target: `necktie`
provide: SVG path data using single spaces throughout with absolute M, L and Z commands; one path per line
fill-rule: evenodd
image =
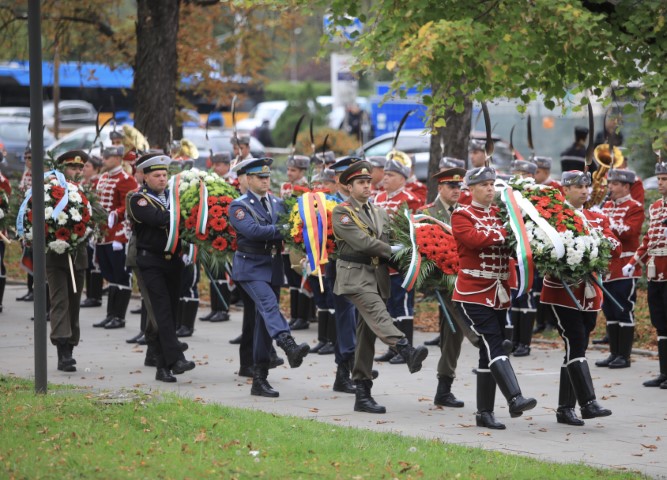
M 269 213 L 270 213 L 268 202 L 268 200 L 266 197 L 262 197 L 260 201 L 261 201 L 262 205 L 268 214 Z
M 454 209 L 453 205 L 452 207 L 451 205 L 448 209 L 448 210 L 450 214 L 453 213 Z
M 368 204 L 364 204 L 363 207 L 365 213 L 370 221 L 370 226 L 371 224 L 374 228 L 375 226 L 371 212 Z

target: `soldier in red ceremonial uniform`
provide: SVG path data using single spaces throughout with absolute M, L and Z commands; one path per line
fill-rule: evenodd
M 411 161 L 408 155 L 399 151 L 392 151 L 388 156 L 384 170 L 384 190 L 378 194 L 373 202 L 378 208 L 385 210 L 388 215 L 404 214 L 398 210 L 405 204 L 410 211 L 415 212 L 423 205 L 423 201 L 406 188 L 406 182 L 410 175 Z M 401 286 L 405 278 L 394 270 L 390 268 L 391 292 L 387 305 L 388 310 L 394 321 L 396 326 L 408 339 L 411 345 L 413 341 L 414 321 L 414 289 L 408 292 Z M 375 361 L 388 361 L 392 364 L 400 364 L 405 363 L 405 358 L 390 348 L 386 353 L 376 358 Z
M 622 274 L 622 269 L 630 257 L 633 257 L 639 245 L 639 241 L 645 216 L 643 205 L 631 197 L 631 187 L 636 181 L 634 171 L 614 169 L 608 173 L 608 185 L 610 200 L 605 203 L 602 210 L 609 220 L 611 230 L 621 243 L 622 251 L 620 257 L 612 259 L 609 272 L 604 279 L 604 286 L 621 306 L 622 310 L 613 302 L 607 300 L 603 303 L 610 354 L 607 358 L 596 362 L 596 366 L 614 368 L 630 368 L 630 358 L 635 331 L 634 310 L 636 299 L 636 279 L 641 277 L 641 269 L 636 268 L 630 279 Z
M 496 173 L 494 169 L 486 166 L 472 169 L 466 174 L 465 179 L 472 196 L 472 203 L 454 211 L 452 215 L 452 230 L 457 243 L 460 269 L 456 281 L 453 299 L 460 313 L 476 334 L 481 337 L 479 360 L 477 372 L 477 407 L 476 422 L 478 426 L 494 429 L 505 429 L 505 425 L 495 420 L 494 413 L 496 383 L 507 400 L 511 417 L 517 417 L 536 406 L 536 399 L 523 397 L 505 348 L 503 331 L 510 302 L 508 282 L 510 250 L 506 243 L 507 233 L 498 214 L 499 210 L 493 204 Z
M 386 162 L 386 158 L 382 156 L 371 156 L 366 159 L 372 165 L 371 174 L 371 198 L 375 198 L 378 194 L 384 190 L 383 179 L 384 181 L 384 170 Z
M 536 183 L 549 186 L 558 189 L 562 194 L 563 190 L 561 184 L 557 181 L 551 178 L 552 158 L 548 157 L 540 156 L 536 156 L 532 159 L 537 167 L 536 171 L 534 176 Z
M 310 158 L 303 155 L 292 155 L 288 157 L 287 164 L 287 175 L 288 181 L 282 184 L 280 194 L 283 199 L 287 198 L 293 194 L 296 186 L 303 187 L 308 187 L 308 182 L 306 177 L 306 173 L 310 165 Z
M 658 190 L 662 197 L 649 207 L 649 227 L 638 250 L 623 269 L 623 274 L 628 277 L 632 276 L 638 264 L 644 264 L 646 268 L 646 274 L 648 282 L 648 302 L 651 322 L 656 329 L 657 335 L 660 371 L 658 376 L 642 384 L 648 387 L 659 387 L 667 390 L 667 162 L 659 161 L 654 169 L 658 179 Z
M 123 147 L 117 146 L 106 148 L 103 152 L 103 166 L 105 171 L 100 177 L 96 190 L 99 204 L 109 215 L 108 227 L 103 232 L 103 238 L 99 239 L 96 248 L 96 255 L 103 275 L 109 284 L 107 312 L 106 318 L 93 326 L 109 329 L 124 328 L 125 324 L 125 317 L 132 290 L 131 275 L 125 266 L 126 256 L 125 248 L 128 241 L 128 225 L 125 216 L 127 194 L 137 189 L 138 185 L 134 177 L 124 171 L 122 163 L 123 153 Z
M 568 284 L 576 303 L 567 292 L 563 283 L 560 279 L 547 275 L 544 279 L 541 301 L 551 306 L 559 333 L 564 340 L 565 348 L 564 364 L 561 366 L 557 421 L 569 425 L 580 426 L 585 423 L 575 415 L 574 407 L 578 400 L 583 419 L 607 416 L 611 415 L 611 411 L 602 407 L 597 403 L 590 370 L 585 356 L 590 334 L 595 327 L 597 313 L 601 307 L 603 296 L 601 289 L 590 279 Z M 588 228 L 598 231 L 615 245 L 615 256 L 620 255 L 620 245 L 609 228 L 609 222 L 604 215 L 583 209 L 591 181 L 589 172 L 573 171 L 563 172 L 562 182 L 567 202 L 584 215 Z
M 89 245 L 87 246 L 88 262 L 88 267 L 85 274 L 86 295 L 86 299 L 82 301 L 80 307 L 82 308 L 101 307 L 102 301 L 103 277 L 96 259 L 94 248 Z M 101 158 L 91 155 L 86 161 L 83 167 L 83 179 L 81 185 L 85 188 L 95 192 L 99 178 L 102 162 Z

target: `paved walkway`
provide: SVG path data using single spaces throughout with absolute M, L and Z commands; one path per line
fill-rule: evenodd
M 632 368 L 616 371 L 591 367 L 599 401 L 615 413 L 610 417 L 586 421 L 585 427 L 571 427 L 557 424 L 555 419 L 561 352 L 542 345 L 535 346 L 530 357 L 511 359 L 524 394 L 538 399 L 537 408 L 517 419 L 510 419 L 506 404 L 499 391 L 496 398 L 496 416 L 508 426 L 506 431 L 484 430 L 475 426 L 475 377 L 470 371 L 476 364 L 476 351 L 468 343 L 464 346 L 454 387 L 455 394 L 467 403 L 463 409 L 441 409 L 433 406 L 432 399 L 437 385 L 436 370 L 438 351 L 433 346 L 421 372 L 411 376 L 404 365 L 377 364 L 380 375 L 373 388 L 373 396 L 388 409 L 384 416 L 353 412 L 353 396 L 332 391 L 335 369 L 333 355 L 309 355 L 300 369 L 292 370 L 284 366 L 272 371 L 268 380 L 280 393 L 278 400 L 250 396 L 250 380 L 234 375 L 238 368 L 238 349 L 227 341 L 240 333 L 241 315 L 237 310 L 228 323 L 197 322 L 194 336 L 187 340 L 190 346 L 186 356 L 198 362 L 195 370 L 179 376 L 176 385 L 154 381 L 155 369 L 142 366 L 145 347 L 130 346 L 124 341 L 138 332 L 139 316 L 130 314 L 127 329 L 111 330 L 93 328 L 92 324 L 103 317 L 105 308 L 82 309 L 82 344 L 75 350 L 78 372 L 69 374 L 56 371 L 56 350 L 48 344 L 48 381 L 113 390 L 122 388 L 161 389 L 203 401 L 309 418 L 336 424 L 441 440 L 447 442 L 524 455 L 551 461 L 586 464 L 640 472 L 653 477 L 667 478 L 667 390 L 642 387 L 641 382 L 657 373 L 657 359 L 635 355 Z M 25 286 L 8 286 L 5 296 L 4 313 L 0 314 L 0 373 L 29 378 L 34 377 L 32 303 L 14 302 L 14 298 L 24 293 Z M 315 343 L 316 324 L 308 330 L 296 332 L 297 340 Z M 605 356 L 604 352 L 590 351 L 590 362 Z M 434 336 L 415 332 L 416 343 Z M 382 352 L 385 347 L 378 342 L 377 349 Z M 132 300 L 131 309 L 139 303 Z

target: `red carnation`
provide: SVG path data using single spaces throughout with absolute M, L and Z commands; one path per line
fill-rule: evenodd
M 73 227 L 73 231 L 78 237 L 82 237 L 86 232 L 86 227 L 84 223 L 78 223 Z
M 204 241 L 208 239 L 208 231 L 206 231 L 202 234 L 196 231 L 196 237 L 200 240 Z
M 65 192 L 63 188 L 57 185 L 53 185 L 51 189 L 51 197 L 55 200 L 59 200 L 63 197 Z
M 214 196 L 209 196 L 207 200 L 207 203 L 209 207 L 215 206 L 218 201 L 218 197 Z
M 217 237 L 212 243 L 213 248 L 214 248 L 220 251 L 224 251 L 227 247 L 228 243 L 226 239 L 222 237 Z
M 220 232 L 224 230 L 227 225 L 227 223 L 224 218 L 219 217 L 221 218 L 214 218 L 210 219 L 208 223 L 211 227 L 214 230 Z
M 560 223 L 556 225 L 556 230 L 561 233 L 566 231 L 567 229 L 566 225 L 562 223 Z
M 208 212 L 210 217 L 220 217 L 224 214 L 222 206 L 216 205 L 215 206 L 211 207 Z
M 62 227 L 55 231 L 55 236 L 57 240 L 69 241 L 70 237 L 70 233 L 68 229 L 64 227 Z
M 293 239 L 295 243 L 303 243 L 303 237 L 302 232 L 300 232 L 296 235 L 295 235 Z
M 194 229 L 196 226 L 196 220 L 195 216 L 191 216 L 187 218 L 185 222 L 185 227 L 188 229 Z
M 231 203 L 233 200 L 231 197 L 227 196 L 222 196 L 218 197 L 218 202 L 223 205 Z

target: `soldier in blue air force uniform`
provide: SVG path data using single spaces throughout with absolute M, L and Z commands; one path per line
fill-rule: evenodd
M 279 307 L 279 295 L 284 276 L 283 264 L 281 256 L 283 236 L 276 225 L 277 219 L 286 212 L 283 202 L 269 193 L 271 158 L 262 158 L 249 162 L 245 168 L 248 184 L 248 192 L 230 204 L 229 218 L 237 234 L 237 248 L 233 263 L 233 279 L 245 290 L 255 303 L 257 312 L 253 346 L 254 370 L 251 394 L 261 396 L 276 397 L 280 394 L 267 382 L 272 338 L 285 351 L 291 368 L 299 367 L 310 350 L 306 343 L 297 345 L 291 334 L 289 326 Z

